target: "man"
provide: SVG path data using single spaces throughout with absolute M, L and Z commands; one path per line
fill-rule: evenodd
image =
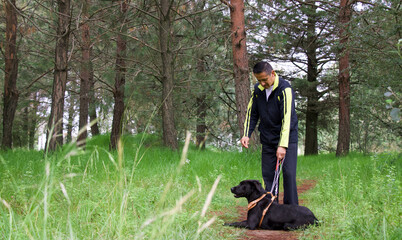
M 297 150 L 298 136 L 298 122 L 295 110 L 294 95 L 293 91 L 289 83 L 278 76 L 269 63 L 263 61 L 256 64 L 253 69 L 253 73 L 259 83 L 255 85 L 248 107 L 246 119 L 244 125 L 244 135 L 241 140 L 242 147 L 248 148 L 249 143 L 249 139 L 257 124 L 258 120 L 260 120 L 258 131 L 260 131 L 260 139 L 262 146 L 262 175 L 268 192 L 271 188 L 275 173 L 276 162 L 285 158 L 282 169 L 284 182 L 284 204 L 289 204 L 298 205 L 298 199 L 296 183 Z

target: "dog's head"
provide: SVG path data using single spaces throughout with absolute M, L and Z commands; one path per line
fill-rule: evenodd
M 233 193 L 236 198 L 244 197 L 248 199 L 248 200 L 257 198 L 263 194 L 265 193 L 265 191 L 262 186 L 260 182 L 257 180 L 245 180 L 241 182 L 240 183 L 240 184 L 236 186 L 231 188 L 231 192 Z

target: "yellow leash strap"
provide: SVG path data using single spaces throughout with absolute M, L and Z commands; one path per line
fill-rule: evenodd
M 249 210 L 255 207 L 259 201 L 263 199 L 267 194 L 266 192 L 265 194 L 264 194 L 260 197 L 257 199 L 253 201 L 248 204 L 248 210 Z
M 259 228 L 261 227 L 263 220 L 269 208 L 272 204 L 274 201 L 276 197 L 277 196 L 273 196 L 270 203 L 264 210 L 262 214 L 262 216 L 259 224 Z

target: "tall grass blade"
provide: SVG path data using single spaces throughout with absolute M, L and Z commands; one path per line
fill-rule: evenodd
M 50 163 L 48 162 L 46 162 L 45 169 L 45 174 L 46 178 L 45 179 L 44 194 L 43 205 L 44 203 L 44 208 L 43 233 L 43 239 L 46 240 L 47 238 L 47 228 L 48 210 L 48 204 L 49 204 L 48 200 L 49 188 L 50 170 Z
M 11 240 L 12 235 L 13 231 L 13 219 L 12 210 L 10 204 L 8 204 L 5 200 L 0 197 L 0 203 L 1 201 L 3 205 L 8 209 L 9 213 L 9 238 L 7 239 Z
M 141 229 L 145 228 L 146 227 L 156 221 L 156 220 L 166 216 L 170 216 L 178 212 L 179 212 L 182 207 L 182 205 L 196 192 L 193 190 L 191 191 L 181 198 L 176 202 L 176 206 L 170 210 L 162 213 L 147 220 L 142 224 Z
M 191 134 L 188 130 L 186 133 L 186 138 L 185 143 L 183 148 L 181 157 L 179 165 L 176 169 L 176 174 L 173 175 L 170 179 L 166 185 L 166 186 L 160 200 L 158 205 L 162 204 L 165 200 L 167 193 L 169 192 L 173 182 L 173 177 L 175 177 L 179 175 L 183 166 L 184 166 L 185 162 L 186 162 L 188 150 L 191 138 Z
M 216 218 L 216 216 L 214 216 L 204 224 L 199 227 L 197 231 L 198 236 L 202 231 L 204 231 L 206 229 L 215 222 Z
M 215 181 L 208 195 L 204 205 L 201 213 L 201 217 L 204 217 L 209 206 L 212 200 L 212 198 L 215 192 L 219 182 L 221 178 L 221 175 L 219 175 Z

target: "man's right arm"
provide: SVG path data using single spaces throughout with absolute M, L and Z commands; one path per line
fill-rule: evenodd
M 241 143 L 243 147 L 248 148 L 249 139 L 257 124 L 259 116 L 255 101 L 255 96 L 253 91 L 248 105 L 246 117 L 244 124 L 244 132 L 243 136 L 241 140 Z

